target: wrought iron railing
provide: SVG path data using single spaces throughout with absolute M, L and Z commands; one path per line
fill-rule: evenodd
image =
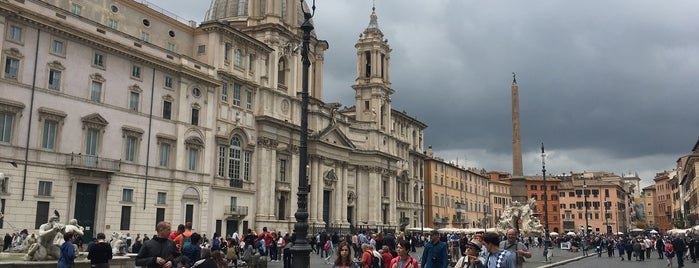
M 243 216 L 248 215 L 248 207 L 246 206 L 231 206 L 229 205 L 225 207 L 225 211 L 224 214 L 229 215 L 239 216 Z
M 77 154 L 71 153 L 70 155 L 66 155 L 66 168 L 73 168 L 91 170 L 96 170 L 112 172 L 116 172 L 120 171 L 120 167 L 121 161 L 119 160 L 111 159 L 90 155 Z
M 243 180 L 239 179 L 230 179 L 229 184 L 230 187 L 241 188 L 243 188 Z

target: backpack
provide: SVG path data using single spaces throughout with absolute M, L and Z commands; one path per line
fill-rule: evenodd
M 329 250 L 330 243 L 329 239 L 328 242 L 327 240 L 323 247 L 324 250 Z
M 214 250 L 219 250 L 220 248 L 220 239 L 216 238 L 217 239 L 213 239 L 212 245 L 211 249 Z
M 368 267 L 373 268 L 384 268 L 383 261 L 378 257 L 372 254 L 372 261 L 370 266 Z
M 183 234 L 183 240 L 182 247 L 183 249 L 190 245 L 191 243 L 191 236 L 184 236 Z

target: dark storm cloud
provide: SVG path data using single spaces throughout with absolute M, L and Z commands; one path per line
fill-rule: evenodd
M 425 135 L 425 145 L 430 145 L 445 159 L 460 159 L 468 165 L 494 170 L 511 171 L 511 101 L 510 96 L 511 72 L 516 72 L 519 85 L 523 148 L 525 152 L 525 174 L 540 173 L 540 142 L 547 143 L 547 169 L 554 173 L 601 170 L 619 173 L 638 172 L 647 183 L 656 172 L 673 167 L 676 159 L 690 151 L 699 134 L 699 118 L 694 107 L 699 97 L 695 78 L 699 69 L 698 1 L 542 1 L 378 0 L 376 4 L 379 25 L 393 50 L 391 57 L 391 77 L 394 90 L 393 109 L 404 110 L 429 126 Z M 356 72 L 356 52 L 354 45 L 368 24 L 372 1 L 348 0 L 317 1 L 315 24 L 317 35 L 331 44 L 325 55 L 324 74 L 324 100 L 351 106 L 354 100 L 352 86 Z M 197 8 L 187 7 L 188 1 L 160 1 L 153 2 L 183 17 L 201 21 L 209 1 Z

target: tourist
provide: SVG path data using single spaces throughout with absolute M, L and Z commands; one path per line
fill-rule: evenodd
M 447 246 L 445 242 L 440 241 L 440 235 L 436 230 L 432 230 L 430 237 L 430 242 L 426 243 L 423 252 L 421 259 L 421 263 L 420 267 L 425 268 L 440 268 L 447 267 L 448 261 L 448 251 Z
M 191 244 L 187 245 L 182 248 L 182 254 L 188 258 L 190 262 L 190 263 L 194 263 L 198 261 L 201 257 L 202 253 L 202 249 L 200 245 L 201 243 L 201 236 L 197 233 L 193 233 L 191 236 Z
M 113 256 L 111 247 L 109 243 L 105 242 L 106 237 L 104 233 L 97 233 L 97 242 L 90 247 L 87 258 L 90 260 L 91 266 L 93 268 L 109 268 L 109 261 Z
M 337 253 L 332 267 L 335 268 L 360 268 L 357 264 L 353 262 L 352 257 L 351 251 L 350 247 L 348 243 L 343 241 L 339 244 Z
M 458 260 L 454 267 L 455 268 L 478 268 L 483 267 L 483 264 L 486 260 L 479 256 L 482 248 L 482 244 L 477 239 L 473 239 L 470 241 L 465 243 L 466 247 L 463 253 L 463 257 Z
M 506 235 L 507 239 L 499 243 L 499 248 L 510 251 L 514 255 L 516 256 L 516 268 L 522 268 L 525 260 L 524 258 L 531 258 L 531 251 L 522 243 L 517 240 L 517 235 L 515 229 L 508 229 Z M 585 248 L 583 252 L 586 252 Z
M 386 268 L 418 268 L 418 261 L 409 255 L 410 246 L 410 241 L 406 240 L 399 240 L 396 247 L 397 257 L 393 258 L 390 263 Z
M 139 253 L 140 249 L 141 249 L 143 244 L 142 245 L 141 239 L 137 238 L 132 246 L 131 252 L 134 253 Z
M 484 235 L 483 239 L 485 243 L 486 252 L 481 252 L 481 255 L 485 260 L 484 266 L 488 267 L 511 268 L 516 268 L 516 262 L 515 257 L 509 250 L 500 249 L 500 238 L 499 234 L 493 232 L 489 232 Z M 442 267 L 447 267 L 445 266 L 439 266 Z
M 75 250 L 73 243 L 74 235 L 71 233 L 66 233 L 63 237 L 65 241 L 60 247 L 60 256 L 58 260 L 57 267 L 60 268 L 70 268 L 74 267 L 74 261 L 76 257 Z
M 135 266 L 145 266 L 149 268 L 175 268 L 180 263 L 182 259 L 187 259 L 182 257 L 175 244 L 173 241 L 168 239 L 168 236 L 171 231 L 171 226 L 169 222 L 162 221 L 156 225 L 157 236 L 145 242 L 135 259 Z

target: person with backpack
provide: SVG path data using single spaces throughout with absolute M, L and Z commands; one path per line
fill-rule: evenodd
M 212 240 L 211 249 L 213 251 L 220 250 L 221 248 L 221 243 L 220 239 L 219 234 L 215 232 Z
M 182 254 L 188 258 L 189 258 L 190 263 L 194 263 L 198 261 L 201 257 L 201 248 L 200 246 L 202 237 L 197 233 L 193 233 L 190 238 L 190 243 L 187 245 L 183 246 L 182 250 Z
M 175 238 L 174 241 L 179 251 L 182 252 L 182 248 L 191 244 L 192 228 L 192 223 L 188 221 L 185 225 L 185 227 L 184 231 Z
M 256 240 L 256 242 L 262 241 L 262 244 L 258 246 L 258 249 L 262 249 L 260 253 L 263 256 L 267 256 L 269 252 L 268 251 L 270 248 L 273 240 L 273 236 L 267 231 L 267 227 L 263 227 L 263 232 L 260 233 Z
M 668 263 L 667 265 L 668 267 L 672 267 L 672 258 L 676 257 L 675 256 L 675 253 L 673 245 L 670 243 L 666 243 L 665 245 L 665 249 L 664 253 Z M 678 257 L 681 258 L 681 256 Z

